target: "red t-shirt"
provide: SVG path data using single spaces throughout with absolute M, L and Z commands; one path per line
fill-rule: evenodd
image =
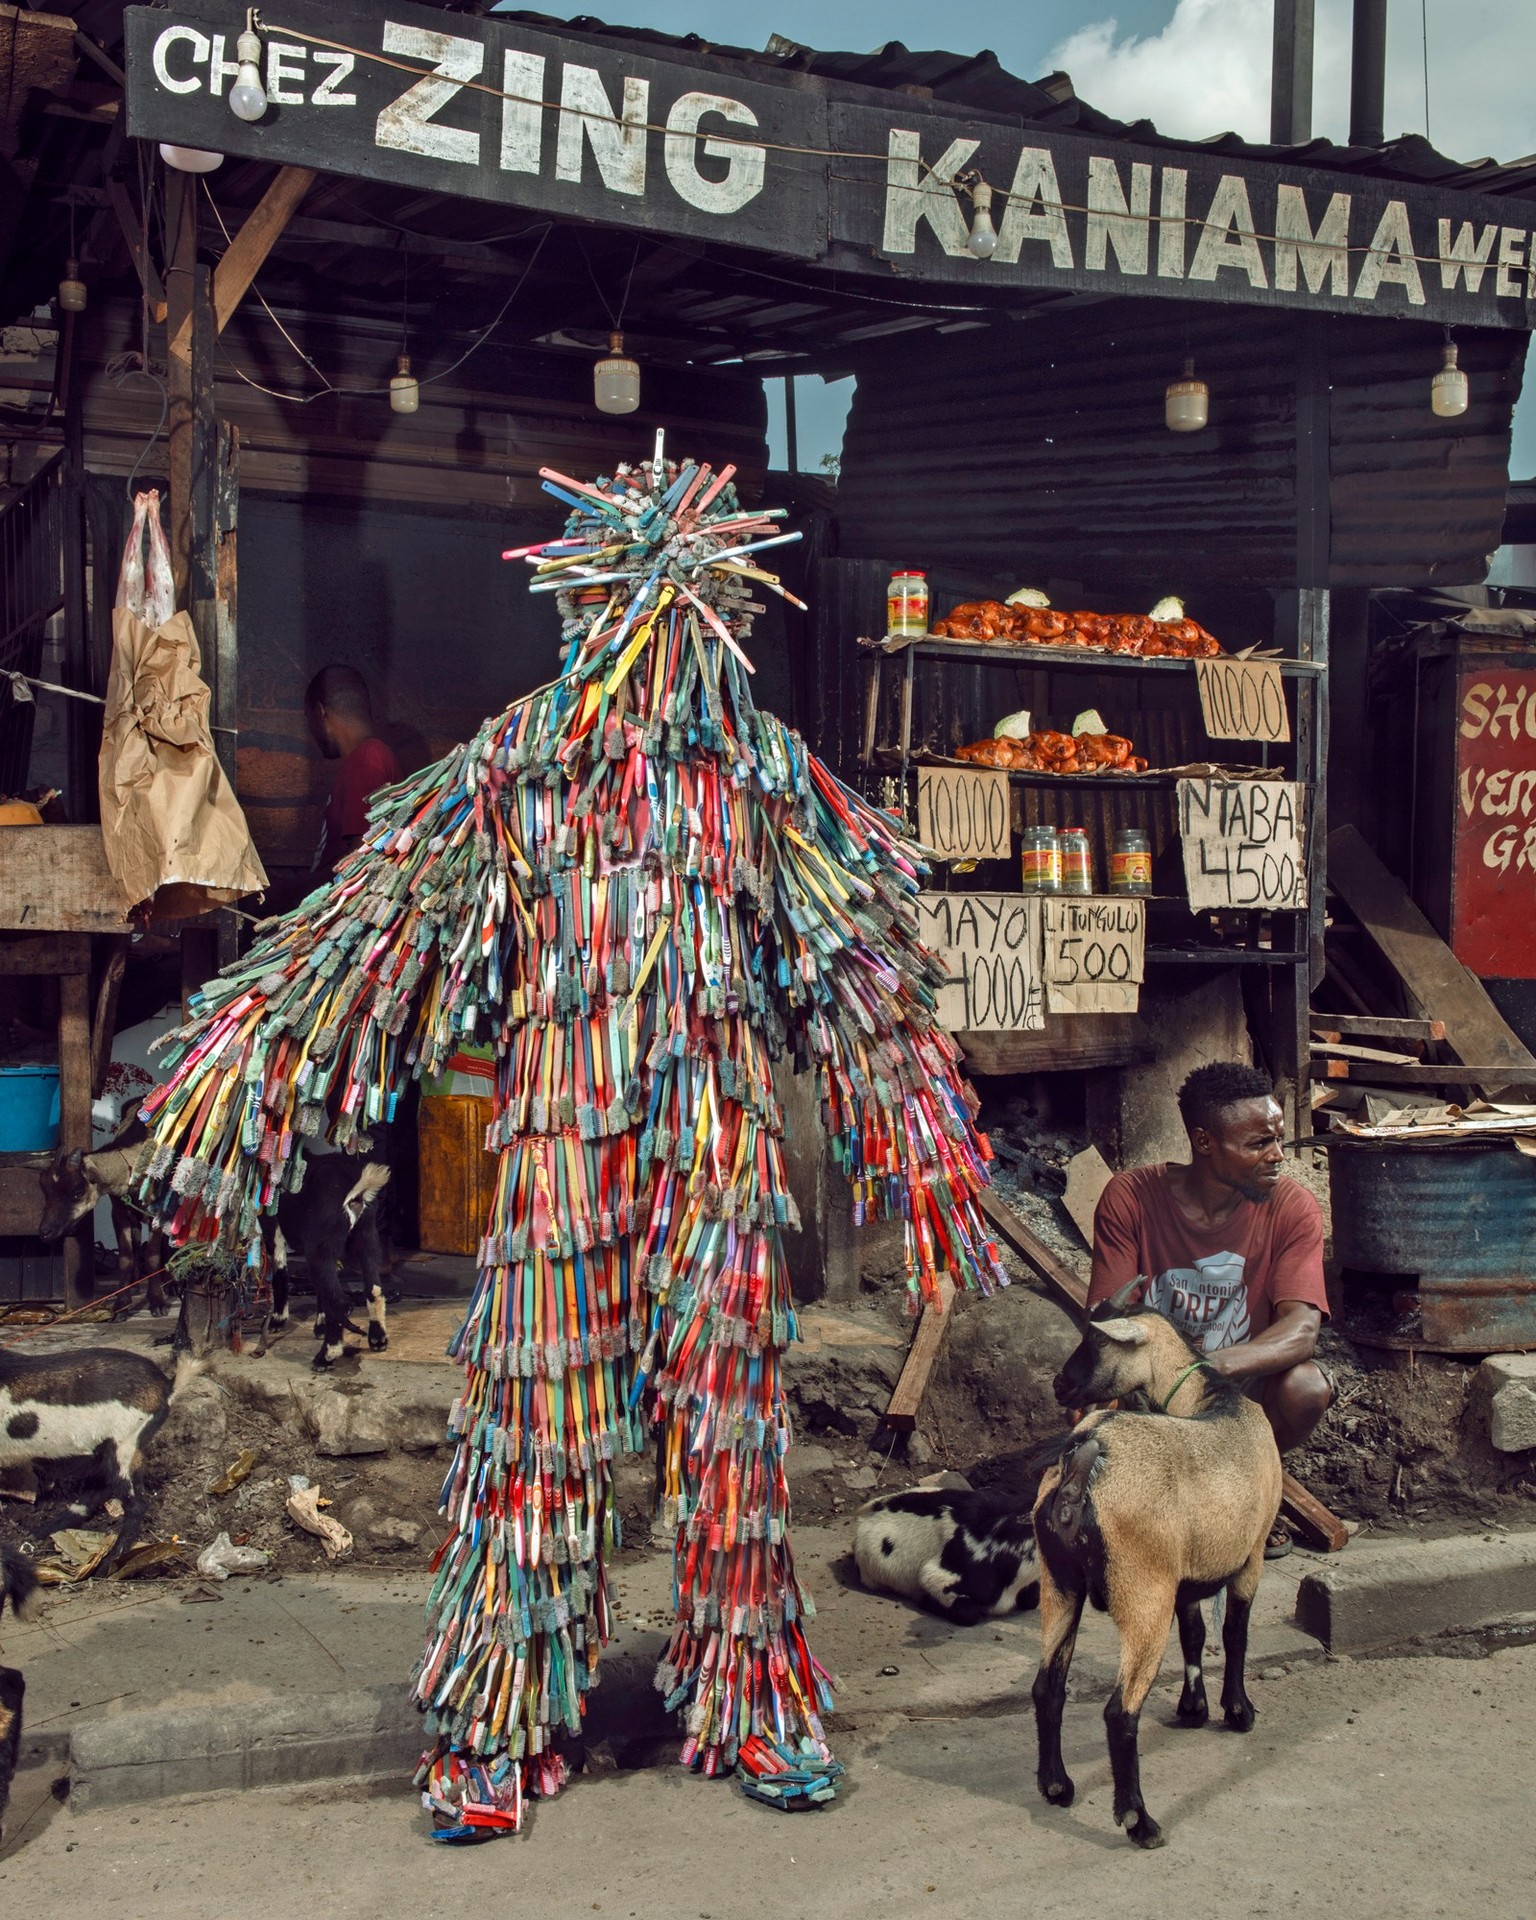
M 341 842 L 360 837 L 367 829 L 367 802 L 377 790 L 400 779 L 400 767 L 392 748 L 382 738 L 370 737 L 359 743 L 341 762 L 324 813 L 321 837 L 314 866 L 323 873 L 334 865 Z
M 1303 1302 L 1328 1314 L 1323 1268 L 1323 1221 L 1317 1201 L 1300 1184 L 1283 1177 L 1271 1198 L 1261 1204 L 1242 1199 L 1231 1217 L 1214 1233 L 1202 1232 L 1179 1210 L 1168 1188 L 1166 1163 L 1118 1173 L 1106 1186 L 1096 1210 L 1089 1304 L 1094 1306 L 1138 1274 L 1150 1279 L 1141 1301 L 1169 1318 L 1195 1349 L 1210 1352 L 1251 1339 L 1267 1329 L 1279 1302 Z

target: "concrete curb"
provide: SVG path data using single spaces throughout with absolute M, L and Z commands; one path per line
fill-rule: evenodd
M 1536 1611 L 1536 1533 L 1527 1532 L 1489 1541 L 1459 1537 L 1404 1546 L 1351 1563 L 1349 1557 L 1304 1576 L 1297 1592 L 1296 1623 L 1335 1653 L 1366 1651 L 1449 1632 L 1472 1630 Z

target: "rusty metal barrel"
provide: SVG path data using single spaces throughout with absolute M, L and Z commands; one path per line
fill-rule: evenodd
M 1444 1351 L 1481 1353 L 1536 1348 L 1536 1163 L 1507 1140 L 1476 1145 L 1336 1140 L 1330 1142 L 1330 1185 L 1335 1257 L 1343 1266 L 1364 1272 L 1417 1277 L 1423 1346 Z

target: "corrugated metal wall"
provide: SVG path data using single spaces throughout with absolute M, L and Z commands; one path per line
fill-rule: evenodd
M 838 505 L 842 554 L 964 569 L 976 584 L 1079 582 L 1092 602 L 1231 585 L 1285 587 L 1296 581 L 1296 318 L 1252 309 L 1154 309 L 1151 303 L 1109 302 L 926 343 L 888 346 L 862 363 L 845 441 Z M 1509 331 L 1460 335 L 1462 363 L 1471 374 L 1472 408 L 1457 421 L 1435 420 L 1428 395 L 1442 340 L 1438 327 L 1342 315 L 1324 326 L 1332 387 L 1331 480 L 1332 584 L 1374 585 L 1480 581 L 1503 522 L 1511 409 L 1519 392 L 1527 336 Z M 1197 435 L 1171 435 L 1163 424 L 1163 393 L 1189 351 L 1211 389 L 1211 426 Z

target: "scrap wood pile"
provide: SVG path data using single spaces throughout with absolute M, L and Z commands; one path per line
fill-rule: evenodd
M 589 485 L 546 472 L 545 487 L 571 510 L 563 535 L 521 554 L 562 615 L 560 677 L 488 722 L 468 745 L 375 799 L 368 836 L 335 877 L 195 999 L 166 1083 L 149 1102 L 155 1141 L 141 1196 L 178 1238 L 254 1246 L 259 1215 L 299 1181 L 312 1142 L 358 1148 L 416 1074 L 435 1074 L 466 1041 L 494 1044 L 497 1190 L 467 1316 L 452 1345 L 466 1378 L 448 1425 L 458 1449 L 442 1494 L 451 1529 L 434 1563 L 427 1644 L 414 1685 L 433 1745 L 418 1776 L 444 1839 L 520 1826 L 527 1797 L 558 1790 L 612 1621 L 607 1565 L 619 1536 L 612 1461 L 660 1434 L 663 1522 L 676 1529 L 676 1622 L 657 1682 L 686 1725 L 685 1762 L 710 1774 L 738 1766 L 837 1777 L 821 1726 L 830 1686 L 804 1635 L 810 1612 L 788 1543 L 781 1349 L 798 1335 L 780 1236 L 794 1222 L 772 1069 L 783 1053 L 816 1074 L 824 1124 L 861 1219 L 900 1216 L 913 1301 L 937 1295 L 943 1277 L 988 1291 L 1006 1278 L 978 1202 L 989 1150 L 972 1125 L 954 1045 L 934 1018 L 941 970 L 916 937 L 921 859 L 896 822 L 843 787 L 791 731 L 753 704 L 744 650 L 758 589 L 782 590 L 756 556 L 781 540 L 779 513 L 741 508 L 726 470 L 665 462 L 659 436 L 654 460 Z

